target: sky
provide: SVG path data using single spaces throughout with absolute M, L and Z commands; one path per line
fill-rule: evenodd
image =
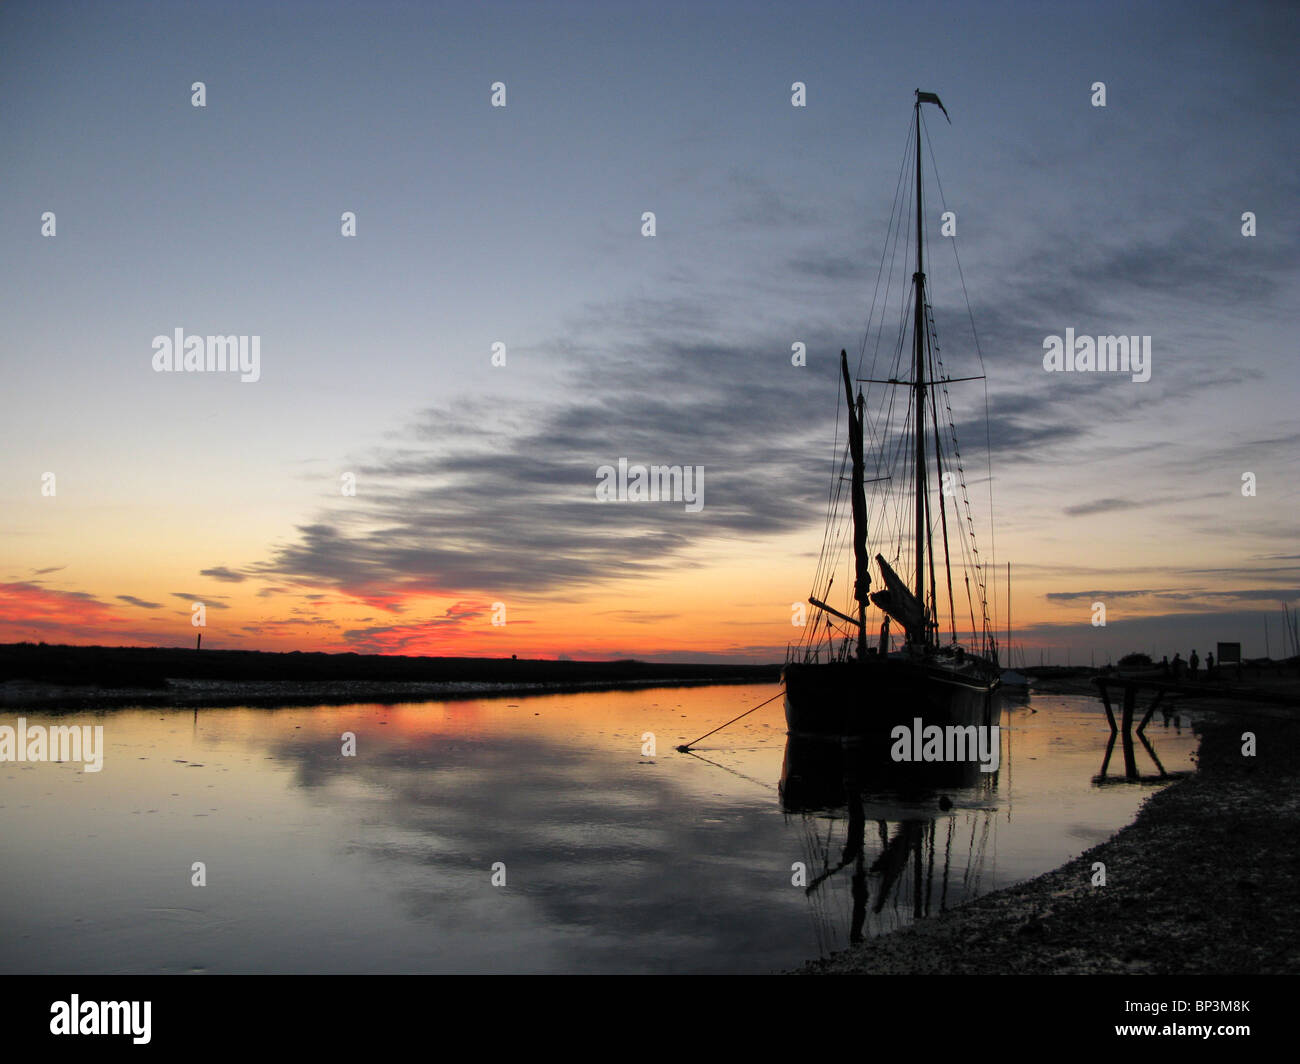
M 1300 13 L 1283 4 L 112 4 L 49 3 L 0 7 L 0 641 L 189 646 L 201 630 L 205 648 L 772 662 L 801 637 L 791 608 L 812 592 L 829 490 L 843 444 L 838 351 L 861 349 L 917 87 L 941 96 L 952 124 L 931 108 L 925 118 L 980 346 L 948 330 L 947 369 L 987 377 L 987 436 L 983 386 L 957 400 L 996 626 L 1006 626 L 1005 564 L 1011 563 L 1014 640 L 1030 663 L 1211 650 L 1218 639 L 1281 656 L 1283 604 L 1300 605 L 1296 312 L 1300 300 L 1295 154 Z M 1045 337 L 1150 335 L 1152 379 L 1044 370 Z M 620 461 L 704 468 L 702 504 L 598 499 L 600 468 Z M 175 333 L 258 337 L 258 374 L 157 371 L 154 342 Z M 967 320 L 961 288 L 932 287 L 938 328 Z M 943 243 L 937 185 L 927 191 L 927 240 Z

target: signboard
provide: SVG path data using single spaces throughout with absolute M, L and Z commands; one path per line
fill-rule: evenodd
M 1218 642 L 1217 647 L 1217 660 L 1219 664 L 1241 664 L 1241 644 L 1237 642 Z

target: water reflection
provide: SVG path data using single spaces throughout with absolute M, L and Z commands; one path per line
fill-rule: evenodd
M 1112 728 L 1108 738 L 1099 773 L 1093 777 L 1093 783 L 1097 786 L 1119 783 L 1166 783 L 1190 774 L 1189 770 L 1167 771 L 1146 733 L 1146 727 L 1156 707 L 1154 703 L 1138 727 L 1124 729 L 1116 727 L 1112 718 L 1111 722 Z M 1140 772 L 1133 741 L 1135 735 L 1156 770 L 1154 774 Z M 1109 769 L 1117 738 L 1121 746 L 1123 761 L 1123 773 L 1111 775 Z M 1181 734 L 1181 716 L 1166 706 L 1163 710 L 1163 725 L 1167 730 L 1172 719 L 1176 734 Z
M 802 817 L 810 876 L 805 887 L 824 954 L 847 928 L 847 941 L 853 945 L 911 919 L 920 919 L 979 895 L 986 861 L 995 861 L 999 775 L 1010 770 L 1010 745 L 1003 732 L 999 770 L 981 773 L 978 761 L 900 763 L 893 760 L 886 745 L 788 735 L 780 787 L 782 809 Z
M 666 752 L 771 697 L 771 686 L 556 695 L 493 701 L 225 710 L 116 710 L 105 715 L 105 770 L 94 775 L 60 764 L 0 765 L 0 970 L 12 972 L 533 972 L 778 971 L 1059 865 L 1129 821 L 1142 795 L 1135 789 L 1091 786 L 1107 725 L 1100 706 L 1084 699 L 1046 699 L 1038 712 L 1003 712 L 999 771 L 981 774 L 974 764 L 929 763 L 904 774 L 878 751 L 787 741 L 779 704 L 744 719 L 689 756 Z M 1186 766 L 1194 737 L 1171 734 L 1158 742 L 1166 768 Z M 191 887 L 190 867 L 207 862 L 208 887 Z M 659 757 L 641 754 L 645 732 L 659 736 Z M 506 886 L 490 885 L 494 862 L 506 865 Z M 342 734 L 356 735 L 356 757 L 341 754 Z M 794 862 L 804 863 L 806 879 L 792 883 Z

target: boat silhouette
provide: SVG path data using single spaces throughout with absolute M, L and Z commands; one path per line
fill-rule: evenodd
M 880 385 L 881 422 L 870 427 L 881 520 L 871 521 L 866 494 L 868 405 L 860 385 L 855 399 L 846 350 L 841 352 L 840 367 L 848 418 L 847 444 L 839 469 L 851 468 L 847 478 L 838 472 L 833 483 L 824 545 L 809 602 L 815 609 L 801 645 L 788 655 L 782 678 L 787 726 L 795 734 L 868 736 L 873 740 L 916 717 L 941 726 L 990 721 L 992 696 L 1001 679 L 995 633 L 990 622 L 983 565 L 980 559 L 947 385 L 983 377 L 953 378 L 943 366 L 926 277 L 922 165 L 922 105 L 932 103 L 948 114 L 936 94 L 916 91 L 914 104 L 915 242 L 902 255 L 912 265 L 910 309 L 904 297 L 890 376 L 857 378 L 859 384 Z M 840 554 L 850 541 L 853 574 L 850 600 L 840 609 L 829 602 Z M 959 616 L 953 578 L 954 567 L 963 568 L 972 646 L 958 639 Z M 895 251 L 908 243 L 900 220 L 896 235 L 892 218 L 889 232 Z M 868 612 L 875 609 L 883 616 L 877 638 L 871 638 Z M 868 544 L 874 543 L 878 590 L 872 591 L 872 560 Z M 902 630 L 902 641 L 895 647 L 890 624 Z M 908 316 L 911 320 L 910 354 L 905 343 Z M 850 485 L 847 510 L 842 496 L 845 479 Z M 881 273 L 888 259 L 891 240 L 887 238 Z M 897 430 L 889 427 L 890 417 L 903 419 Z M 879 335 L 883 335 L 886 310 L 881 309 Z M 910 570 L 910 587 L 897 569 Z

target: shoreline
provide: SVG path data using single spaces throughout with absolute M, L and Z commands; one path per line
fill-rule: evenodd
M 183 709 L 246 707 L 266 708 L 361 703 L 392 704 L 455 701 L 622 690 L 739 685 L 771 682 L 763 679 L 733 678 L 661 678 L 522 683 L 465 681 L 437 683 L 378 683 L 367 681 L 300 682 L 296 681 L 200 681 L 171 679 L 167 688 L 110 688 L 9 681 L 0 682 L 0 709 L 45 712 L 82 709 L 176 708 Z
M 546 659 L 425 657 L 172 648 L 54 646 L 30 644 L 0 644 L 0 708 L 43 710 L 144 707 L 211 708 L 236 705 L 275 706 L 369 702 L 393 703 L 670 687 L 778 682 L 780 666 Z
M 1054 870 L 893 933 L 803 965 L 794 974 L 1155 974 L 1294 974 L 1300 971 L 1300 887 L 1293 870 L 1300 866 L 1300 713 L 1269 707 L 1263 712 L 1231 713 L 1206 705 L 1209 716 L 1193 725 L 1199 740 L 1196 772 L 1147 797 L 1134 820 L 1110 838 Z M 1242 757 L 1242 732 L 1256 734 L 1256 756 Z M 1092 887 L 1093 862 L 1105 864 L 1106 886 Z

